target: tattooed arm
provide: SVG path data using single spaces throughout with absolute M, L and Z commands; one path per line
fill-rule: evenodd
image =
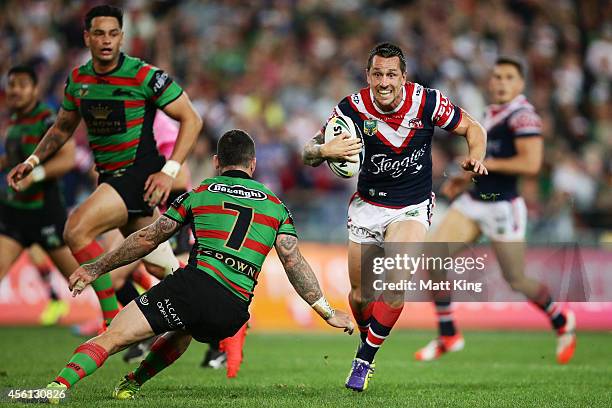
M 55 122 L 47 131 L 45 135 L 39 143 L 32 155 L 38 157 L 39 163 L 43 162 L 58 151 L 70 137 L 80 122 L 80 114 L 76 111 L 68 111 L 61 108 Z M 28 159 L 11 170 L 7 177 L 7 181 L 12 188 L 19 190 L 18 183 L 31 173 L 37 163 L 33 163 Z
M 308 144 L 304 147 L 302 156 L 304 164 L 315 167 L 319 166 L 324 160 L 324 159 L 321 153 L 321 148 L 324 143 L 324 137 L 323 133 L 319 130 L 314 137 L 310 140 Z
M 70 289 L 74 291 L 74 295 L 78 294 L 84 289 L 86 285 L 92 282 L 101 275 L 119 267 L 126 265 L 143 257 L 151 252 L 161 243 L 169 239 L 173 234 L 179 230 L 182 224 L 179 223 L 166 216 L 162 215 L 152 224 L 134 233 L 127 237 L 120 247 L 104 255 L 96 261 L 92 263 L 84 265 L 76 270 L 69 278 L 70 285 Z
M 357 162 L 358 160 L 354 156 L 360 153 L 363 146 L 360 138 L 350 139 L 350 134 L 344 133 L 326 143 L 324 135 L 320 129 L 304 148 L 302 156 L 304 164 L 315 167 L 319 166 L 324 160 L 337 161 L 342 161 Z
M 56 119 L 54 124 L 50 127 L 42 139 L 37 146 L 33 154 L 37 156 L 43 162 L 58 151 L 71 136 L 78 125 L 81 118 L 78 111 L 69 111 L 61 108 Z
M 328 303 L 321 290 L 317 279 L 309 264 L 303 257 L 297 245 L 298 241 L 295 236 L 286 234 L 279 234 L 276 240 L 275 248 L 285 270 L 290 282 L 298 294 L 331 326 L 344 329 L 345 332 L 352 334 L 354 326 L 348 314 L 340 310 L 334 310 Z
M 298 294 L 310 305 L 314 303 L 323 296 L 317 279 L 309 264 L 303 257 L 297 245 L 298 240 L 295 236 L 286 234 L 279 234 L 277 238 L 275 247 L 278 255 L 282 263 L 290 282 Z

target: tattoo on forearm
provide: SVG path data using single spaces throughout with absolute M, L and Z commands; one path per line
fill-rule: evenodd
M 34 152 L 42 162 L 57 152 L 71 136 L 79 122 L 79 117 L 61 110 L 53 126 L 51 126 L 43 138 L 39 143 Z
M 319 131 L 304 148 L 303 153 L 303 163 L 307 165 L 315 167 L 321 164 L 324 160 L 321 156 L 321 146 L 324 142 L 324 137 L 323 133 Z
M 66 140 L 59 134 L 55 132 L 53 126 L 39 143 L 34 153 L 38 156 L 41 161 L 45 160 L 59 150 Z
M 182 226 L 177 222 L 165 216 L 161 216 L 152 224 L 132 234 L 124 241 L 120 247 L 106 254 L 90 266 L 89 270 L 97 276 L 100 275 L 137 260 L 143 257 L 154 250 L 158 245 L 168 239 Z
M 317 279 L 310 266 L 301 254 L 297 245 L 297 238 L 289 235 L 284 235 L 277 241 L 277 251 L 289 279 L 296 291 L 308 304 L 312 304 L 322 297 L 322 293 Z

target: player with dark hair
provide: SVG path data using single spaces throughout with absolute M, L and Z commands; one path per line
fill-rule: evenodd
M 66 366 L 48 387 L 53 388 L 70 387 L 100 367 L 109 356 L 136 342 L 156 334 L 163 334 L 153 345 L 149 354 L 137 369 L 126 376 L 115 389 L 114 396 L 119 399 L 133 398 L 143 383 L 178 359 L 187 348 L 192 338 L 203 343 L 233 336 L 249 319 L 248 307 L 263 263 L 273 245 L 296 292 L 330 325 L 352 333 L 353 323 L 347 313 L 333 309 L 323 295 L 313 271 L 299 251 L 295 228 L 289 211 L 277 197 L 262 184 L 251 178 L 256 166 L 254 143 L 250 136 L 241 130 L 230 130 L 220 138 L 213 162 L 220 175 L 203 181 L 197 188 L 177 198 L 166 212 L 152 224 L 130 235 L 119 248 L 80 268 L 70 278 L 70 286 L 76 295 L 100 276 L 115 268 L 141 258 L 170 237 L 186 223 L 191 221 L 196 238 L 187 267 L 178 270 L 122 309 L 106 332 L 79 346 Z
M 45 250 L 63 275 L 67 277 L 77 269 L 78 265 L 62 238 L 67 213 L 57 180 L 73 168 L 75 160 L 75 144 L 71 141 L 63 146 L 53 158 L 19 181 L 15 187 L 0 190 L 0 279 L 6 275 L 12 265 L 26 248 L 37 244 Z M 7 105 L 12 113 L 6 135 L 5 146 L 5 155 L 0 156 L 0 170 L 17 165 L 30 155 L 54 120 L 55 114 L 47 105 L 39 101 L 38 81 L 36 73 L 30 66 L 15 66 L 8 71 L 7 92 Z M 57 313 L 51 313 L 56 316 L 47 316 L 44 322 L 51 323 L 57 320 Z M 44 270 L 50 270 L 44 265 Z
M 96 6 L 86 13 L 84 39 L 92 58 L 85 64 L 73 70 L 66 81 L 64 100 L 56 120 L 30 156 L 9 173 L 8 182 L 14 188 L 19 189 L 18 184 L 42 163 L 51 158 L 70 137 L 83 117 L 99 177 L 97 190 L 70 214 L 65 227 L 64 238 L 77 261 L 82 265 L 93 261 L 105 252 L 96 239 L 99 235 L 117 227 L 125 236 L 151 223 L 160 214 L 155 205 L 166 200 L 182 163 L 191 149 L 203 124 L 185 93 L 165 72 L 138 59 L 128 56 L 120 51 L 123 38 L 121 9 L 110 6 Z M 179 135 L 170 160 L 166 161 L 158 152 L 153 137 L 152 124 L 157 109 L 161 109 L 180 123 Z M 100 298 L 104 317 L 108 324 L 119 310 L 110 275 L 104 275 L 92 285 Z M 164 259 L 167 264 L 179 266 L 167 242 L 157 250 L 165 254 Z
M 518 192 L 517 183 L 521 176 L 535 176 L 540 170 L 543 152 L 542 130 L 541 119 L 522 93 L 525 86 L 525 69 L 520 60 L 508 57 L 500 57 L 496 62 L 489 81 L 489 91 L 494 104 L 488 106 L 484 121 L 488 134 L 487 156 L 484 163 L 489 171 L 488 177 L 477 177 L 469 192 L 463 192 L 471 185 L 471 178 L 463 175 L 451 179 L 442 186 L 442 192 L 454 201 L 445 218 L 430 239 L 434 242 L 455 242 L 470 243 L 476 241 L 483 234 L 491 240 L 504 278 L 513 290 L 521 293 L 548 316 L 552 326 L 557 333 L 557 361 L 562 364 L 569 362 L 575 350 L 575 317 L 571 310 L 564 311 L 554 302 L 547 286 L 524 275 L 525 239 L 527 215 L 525 202 Z M 438 318 L 439 336 L 414 354 L 419 361 L 435 360 L 448 351 L 458 351 L 464 348 L 464 338 L 456 329 L 452 316 L 449 292 L 434 293 L 436 312 Z M 433 278 L 444 280 L 444 271 L 430 271 Z
M 366 389 L 373 370 L 374 356 L 399 317 L 403 307 L 403 292 L 386 291 L 380 299 L 373 299 L 366 281 L 372 275 L 372 271 L 362 271 L 362 265 L 372 265 L 371 260 L 384 249 L 384 255 L 393 257 L 394 247 L 385 243 L 422 243 L 428 230 L 433 205 L 431 145 L 434 126 L 465 136 L 469 149 L 468 157 L 462 162 L 462 169 L 479 174 L 487 174 L 482 162 L 486 146 L 486 133 L 481 125 L 452 103 L 439 91 L 406 80 L 406 62 L 402 50 L 393 44 L 385 43 L 378 45 L 370 52 L 366 69 L 367 87 L 343 99 L 333 110 L 332 116 L 341 115 L 349 117 L 362 134 L 361 138 L 350 139 L 349 135 L 339 136 L 324 144 L 324 126 L 304 149 L 303 156 L 305 164 L 316 166 L 325 161 L 349 161 L 364 148 L 364 163 L 359 175 L 357 191 L 352 197 L 348 211 L 349 242 L 348 247 L 348 264 L 351 287 L 349 302 L 361 334 L 361 341 L 345 386 L 358 392 Z

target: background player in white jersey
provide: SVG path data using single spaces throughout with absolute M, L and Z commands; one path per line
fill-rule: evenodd
M 554 303 L 547 287 L 524 274 L 525 235 L 527 216 L 525 202 L 516 189 L 519 176 L 535 176 L 541 167 L 543 146 L 541 119 L 522 93 L 525 87 L 524 68 L 519 60 L 501 56 L 496 62 L 489 83 L 489 90 L 494 104 L 488 106 L 484 122 L 488 133 L 487 157 L 484 163 L 490 174 L 486 177 L 477 177 L 471 191 L 463 192 L 470 184 L 471 178 L 463 175 L 450 179 L 442 188 L 442 192 L 451 199 L 457 197 L 439 228 L 430 236 L 432 242 L 473 242 L 482 234 L 490 239 L 505 279 L 514 290 L 522 293 L 535 305 L 547 314 L 558 335 L 557 348 L 557 361 L 562 364 L 567 363 L 573 355 L 576 343 L 574 314 L 570 311 L 563 312 L 560 306 Z M 435 306 L 439 322 L 439 337 L 415 353 L 415 359 L 423 361 L 433 360 L 449 351 L 458 351 L 464 348 L 464 337 L 456 331 L 451 312 L 450 295 L 446 292 L 434 293 Z M 444 271 L 430 271 L 434 278 L 443 279 Z
M 383 299 L 370 298 L 370 286 L 361 280 L 372 276 L 372 270 L 362 271 L 362 265 L 372 264 L 367 260 L 379 252 L 384 243 L 423 243 L 430 221 L 433 204 L 431 165 L 431 142 L 435 126 L 465 136 L 469 147 L 468 157 L 462 162 L 463 170 L 486 175 L 486 167 L 481 163 L 486 147 L 486 133 L 483 127 L 458 107 L 454 106 L 441 92 L 407 81 L 405 59 L 401 48 L 389 43 L 378 44 L 370 53 L 366 73 L 368 87 L 343 99 L 335 108 L 332 114 L 348 116 L 363 134 L 363 143 L 358 139 L 350 139 L 345 135 L 324 144 L 323 128 L 305 148 L 303 154 L 304 164 L 316 166 L 326 160 L 335 161 L 349 160 L 364 147 L 364 163 L 359 175 L 358 190 L 351 200 L 348 212 L 349 241 L 348 252 L 349 275 L 351 283 L 349 303 L 361 332 L 361 342 L 345 387 L 358 391 L 365 390 L 373 370 L 374 355 L 392 329 L 403 308 L 403 292 L 385 292 Z M 386 245 L 384 255 L 393 256 L 393 246 Z

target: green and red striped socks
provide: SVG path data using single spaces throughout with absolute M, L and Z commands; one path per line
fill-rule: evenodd
M 74 354 L 65 367 L 59 373 L 55 380 L 57 382 L 65 385 L 70 388 L 77 382 L 86 376 L 91 374 L 101 366 L 108 357 L 108 352 L 102 347 L 92 342 L 88 342 L 81 345 L 75 350 Z
M 92 283 L 92 287 L 93 287 L 99 300 L 105 322 L 106 322 L 107 327 L 112 320 L 119 312 L 119 304 L 113 288 L 110 274 L 107 273 L 101 276 Z M 94 262 L 98 258 L 105 252 L 98 242 L 94 240 L 86 246 L 73 254 L 78 263 L 82 265 Z
M 170 365 L 180 357 L 186 349 L 178 345 L 173 339 L 172 332 L 158 337 L 152 345 L 150 351 L 136 370 L 128 374 L 128 378 L 134 380 L 141 385 Z

